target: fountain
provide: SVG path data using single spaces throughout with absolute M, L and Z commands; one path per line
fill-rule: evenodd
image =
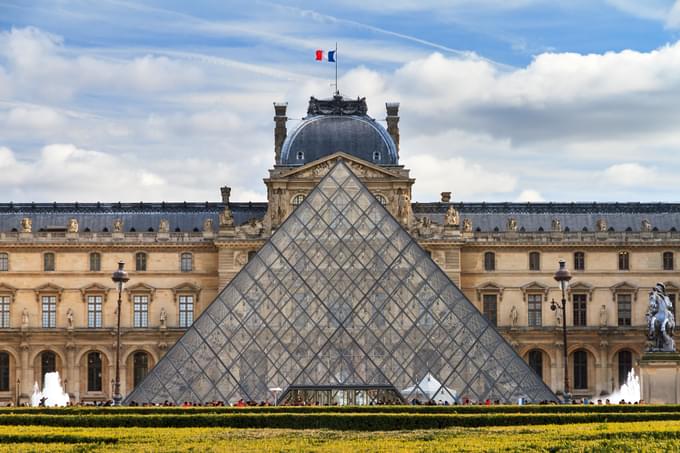
M 59 372 L 50 372 L 45 374 L 44 379 L 44 386 L 41 393 L 38 383 L 35 381 L 33 394 L 31 397 L 31 405 L 35 407 L 40 405 L 41 399 L 45 399 L 44 405 L 49 407 L 60 406 L 66 406 L 69 401 L 69 397 L 67 393 L 65 393 L 60 381 Z
M 617 404 L 622 400 L 628 403 L 634 403 L 639 402 L 641 396 L 640 381 L 639 376 L 636 376 L 634 369 L 631 369 L 627 376 L 626 382 L 622 384 L 618 390 L 607 396 L 605 398 L 610 400 L 610 403 Z

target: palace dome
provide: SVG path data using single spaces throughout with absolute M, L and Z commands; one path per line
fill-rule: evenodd
M 294 166 L 303 165 L 340 151 L 379 165 L 398 165 L 397 149 L 393 139 L 384 127 L 368 115 L 365 98 L 352 100 L 336 95 L 332 99 L 320 100 L 311 97 L 307 115 L 293 132 L 285 140 L 282 146 L 280 165 Z

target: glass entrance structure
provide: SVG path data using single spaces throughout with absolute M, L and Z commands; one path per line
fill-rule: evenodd
M 383 399 L 388 402 L 435 399 L 446 401 L 491 399 L 507 402 L 524 400 L 557 400 L 553 393 L 389 212 L 377 201 L 339 156 L 330 171 L 227 286 L 127 398 L 126 402 L 201 401 L 274 400 L 268 389 L 283 388 L 282 401 L 317 401 L 324 404 L 366 404 Z

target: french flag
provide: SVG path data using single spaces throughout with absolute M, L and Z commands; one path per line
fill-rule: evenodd
M 327 61 L 330 62 L 335 62 L 336 50 L 332 50 L 327 52 Z M 324 57 L 324 51 L 322 50 L 316 50 L 315 55 L 316 62 L 317 61 L 323 61 Z

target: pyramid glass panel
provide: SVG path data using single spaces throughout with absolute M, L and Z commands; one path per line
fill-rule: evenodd
M 532 401 L 557 400 L 553 393 L 468 300 L 401 225 L 387 212 L 339 157 L 332 169 L 220 294 L 125 401 L 129 403 L 219 399 L 232 403 L 240 399 L 255 401 L 272 400 L 269 388 L 282 387 L 281 402 L 312 398 L 325 402 L 371 403 L 434 399 L 447 401 L 497 399 L 509 403 L 521 397 Z

